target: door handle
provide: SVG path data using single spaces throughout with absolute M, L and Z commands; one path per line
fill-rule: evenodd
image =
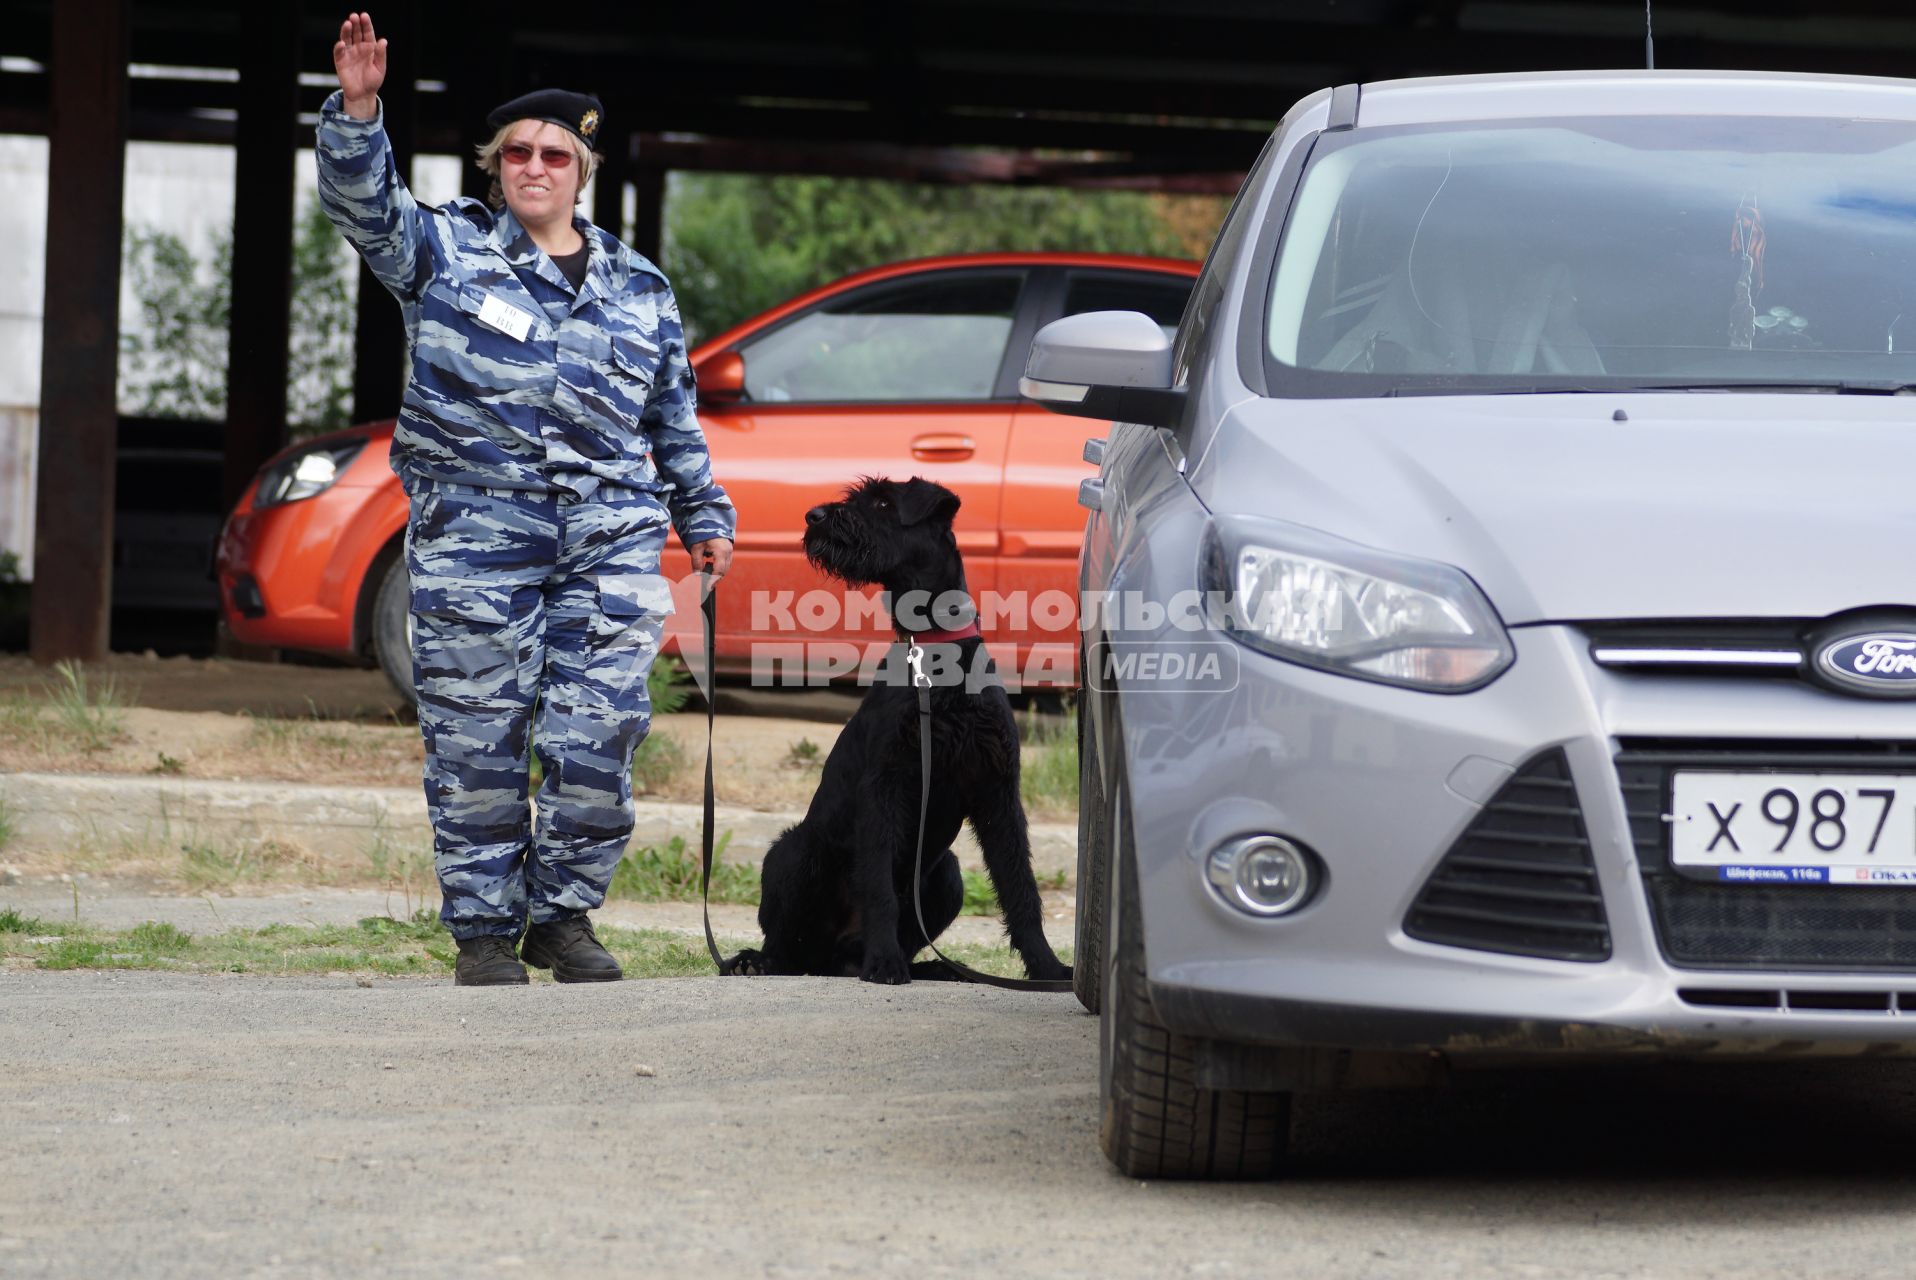
M 914 457 L 922 461 L 960 461 L 972 457 L 976 448 L 975 441 L 969 436 L 953 434 L 928 434 L 915 437 L 911 443 L 911 451 Z

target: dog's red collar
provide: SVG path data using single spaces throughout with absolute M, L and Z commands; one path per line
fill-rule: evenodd
M 975 619 L 962 628 L 950 630 L 933 629 L 915 632 L 900 632 L 900 640 L 908 644 L 915 643 L 921 645 L 935 643 L 951 643 L 971 638 L 981 638 L 981 631 Z

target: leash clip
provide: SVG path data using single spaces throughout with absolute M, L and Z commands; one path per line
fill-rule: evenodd
M 909 644 L 906 657 L 915 687 L 929 687 L 931 683 L 923 668 L 924 649 L 914 641 Z

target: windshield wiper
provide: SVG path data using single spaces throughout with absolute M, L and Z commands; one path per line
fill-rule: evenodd
M 1892 381 L 1843 380 L 1832 382 L 1776 383 L 1748 382 L 1690 383 L 1643 386 L 1640 390 L 1690 392 L 1759 392 L 1763 393 L 1784 392 L 1834 394 L 1861 394 L 1894 395 L 1916 391 L 1916 384 Z
M 1576 385 L 1479 386 L 1444 386 L 1393 387 L 1378 393 L 1383 398 L 1430 396 L 1485 396 L 1539 394 L 1594 394 L 1614 388 L 1598 388 Z
M 1594 387 L 1579 385 L 1457 386 L 1393 387 L 1378 394 L 1383 397 L 1450 396 L 1486 396 L 1532 394 L 1637 394 L 1662 392 L 1685 393 L 1785 393 L 1883 395 L 1916 394 L 1916 382 L 1848 380 L 1816 383 L 1715 382 L 1623 383 L 1614 386 Z

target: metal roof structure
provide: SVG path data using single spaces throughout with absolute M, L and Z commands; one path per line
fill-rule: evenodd
M 534 86 L 557 85 L 599 93 L 607 105 L 606 156 L 593 217 L 656 251 L 667 169 L 829 173 L 943 182 L 1002 182 L 1231 192 L 1276 120 L 1299 98 L 1322 87 L 1420 75 L 1645 66 L 1644 0 L 818 0 L 798 5 L 696 0 L 675 4 L 508 5 L 501 0 L 382 0 L 372 16 L 393 50 L 384 106 L 396 152 L 463 152 L 477 141 L 487 109 Z M 226 460 L 229 499 L 284 437 L 293 148 L 310 144 L 313 115 L 333 83 L 330 50 L 344 12 L 294 0 L 11 0 L 0 33 L 0 131 L 50 137 L 49 281 L 45 318 L 36 545 L 62 548 L 58 590 L 35 591 L 32 648 L 42 661 L 104 652 L 110 575 L 123 153 L 128 139 L 232 144 L 237 182 Z M 1916 9 L 1898 0 L 1654 0 L 1656 66 L 1893 75 L 1916 63 Z M 355 413 L 374 418 L 396 409 L 404 373 L 398 314 L 378 288 L 361 288 Z M 628 230 L 618 214 L 628 186 L 639 212 Z

